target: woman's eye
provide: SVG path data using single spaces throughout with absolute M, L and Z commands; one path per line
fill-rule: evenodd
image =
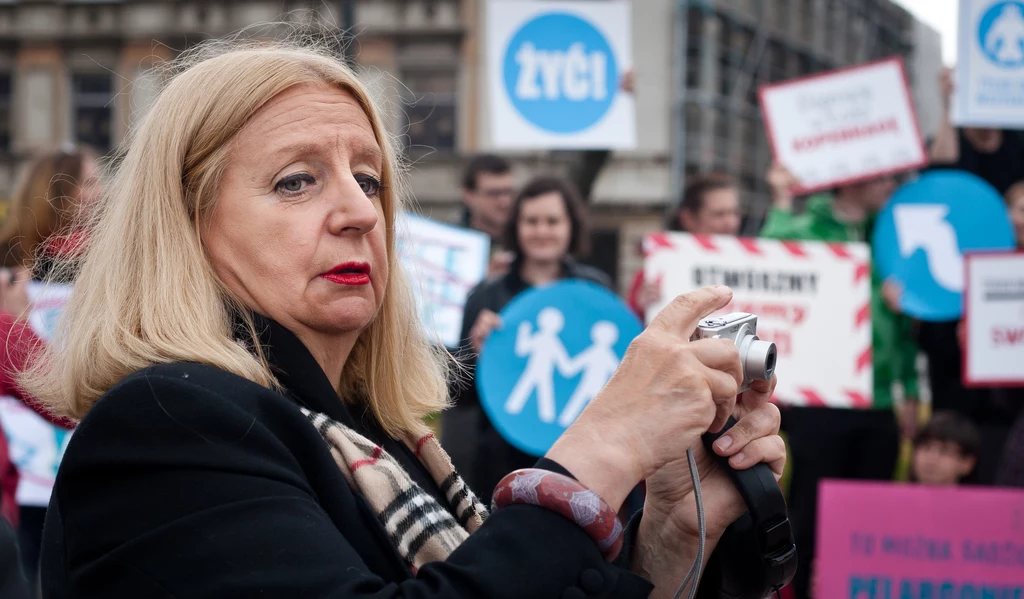
M 287 194 L 297 194 L 305 191 L 306 185 L 310 185 L 315 183 L 315 179 L 310 175 L 303 173 L 288 176 L 282 179 L 276 184 L 275 189 L 283 192 Z
M 375 197 L 384 189 L 380 180 L 370 175 L 357 175 L 356 180 L 364 194 L 370 197 Z

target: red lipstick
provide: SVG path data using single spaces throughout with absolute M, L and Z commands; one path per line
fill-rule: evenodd
M 360 262 L 347 262 L 336 266 L 329 271 L 320 275 L 320 277 L 337 284 L 356 286 L 369 284 L 371 268 L 368 263 Z

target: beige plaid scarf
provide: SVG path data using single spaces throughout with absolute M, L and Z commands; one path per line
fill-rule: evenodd
M 441 506 L 431 494 L 419 487 L 397 461 L 382 448 L 346 426 L 322 414 L 303 409 L 304 413 L 325 440 L 346 481 L 367 500 L 385 528 L 394 546 L 414 575 L 425 563 L 445 560 L 468 536 L 482 525 L 488 513 L 455 470 L 449 458 L 432 433 L 401 439 L 423 464 L 447 500 L 448 506 Z

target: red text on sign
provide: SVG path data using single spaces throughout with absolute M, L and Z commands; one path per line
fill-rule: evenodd
M 808 307 L 793 304 L 770 302 L 760 302 L 745 300 L 733 300 L 723 311 L 724 313 L 741 312 L 756 314 L 759 319 L 759 323 L 764 320 L 776 320 L 783 321 L 789 325 L 797 325 L 804 321 L 808 312 Z
M 1003 327 L 992 329 L 992 338 L 993 344 L 997 346 L 1004 345 L 1015 345 L 1024 344 L 1024 328 L 1010 328 Z
M 793 139 L 794 149 L 798 152 L 813 150 L 825 144 L 836 144 L 889 133 L 895 133 L 899 131 L 899 122 L 894 118 L 880 122 L 817 134 L 812 136 Z

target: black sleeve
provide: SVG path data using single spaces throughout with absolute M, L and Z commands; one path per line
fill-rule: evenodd
M 287 414 L 245 409 L 210 389 L 178 376 L 135 376 L 100 400 L 76 432 L 63 461 L 47 526 L 43 568 L 56 574 L 70 571 L 69 579 L 49 578 L 50 597 L 178 597 L 191 599 L 240 597 L 375 598 L 455 599 L 472 598 L 566 597 L 565 590 L 581 586 L 600 587 L 607 597 L 648 597 L 650 583 L 605 561 L 584 531 L 557 514 L 535 506 L 511 506 L 496 513 L 445 561 L 425 565 L 413 579 L 389 583 L 370 571 L 345 534 L 325 512 L 312 488 L 304 456 L 320 446 L 295 449 L 292 437 L 317 433 L 298 428 L 284 432 L 268 421 L 287 419 Z

